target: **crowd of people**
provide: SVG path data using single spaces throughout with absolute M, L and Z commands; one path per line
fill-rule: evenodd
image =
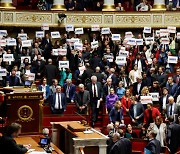
M 152 8 L 154 1 L 155 0 L 115 0 L 114 3 L 115 7 L 113 8 L 117 11 L 150 11 L 151 7 Z M 103 5 L 103 0 L 65 0 L 64 3 L 67 10 L 68 11 L 102 11 Z M 53 0 L 39 0 L 38 5 L 39 10 L 51 10 L 51 9 L 53 5 Z M 179 0 L 171 0 L 173 1 L 166 0 L 165 3 L 168 10 L 176 10 L 180 8 L 179 5 Z
M 168 145 L 173 154 L 178 149 L 178 135 L 172 136 L 174 132 L 179 131 L 180 123 L 180 70 L 178 63 L 180 52 L 180 37 L 175 33 L 170 33 L 166 36 L 161 36 L 153 30 L 151 33 L 144 33 L 144 31 L 136 36 L 131 33 L 126 33 L 124 38 L 122 37 L 114 42 L 111 31 L 109 34 L 103 34 L 99 31 L 92 33 L 90 29 L 86 29 L 82 40 L 82 35 L 71 32 L 66 32 L 58 39 L 51 38 L 50 34 L 46 32 L 45 37 L 41 38 L 35 37 L 32 42 L 32 46 L 24 47 L 24 40 L 29 40 L 28 36 L 25 38 L 18 34 L 16 41 L 16 45 L 12 44 L 1 45 L 0 52 L 0 70 L 6 70 L 7 76 L 0 73 L 0 82 L 1 86 L 23 86 L 30 87 L 35 80 L 40 82 L 38 89 L 43 92 L 44 100 L 44 105 L 49 105 L 53 114 L 63 114 L 68 103 L 75 103 L 79 114 L 87 114 L 91 109 L 92 113 L 92 126 L 94 127 L 98 119 L 99 110 L 104 106 L 108 115 L 113 130 L 112 139 L 111 154 L 114 150 L 123 136 L 128 139 L 139 136 L 132 130 L 134 126 L 143 128 L 140 137 L 145 139 L 149 137 L 157 139 L 162 147 Z M 133 124 L 127 125 L 127 130 L 125 134 L 118 131 L 121 126 L 125 127 L 124 116 L 129 116 Z M 143 39 L 142 45 L 131 44 L 133 38 Z M 3 34 L 1 40 L 14 40 L 7 34 Z M 65 51 L 68 53 L 55 55 L 53 50 L 58 48 L 58 51 Z M 150 102 L 142 103 L 142 98 L 151 96 Z M 169 56 L 177 58 L 176 64 L 169 61 Z M 67 67 L 59 66 L 59 61 L 70 64 Z M 7 55 L 13 55 L 13 60 L 4 60 Z M 119 57 L 125 57 L 125 62 L 117 62 Z M 152 93 L 158 94 L 156 100 L 152 99 Z M 75 47 L 77 39 L 81 47 Z M 98 42 L 96 47 L 92 46 L 92 42 Z M 169 43 L 163 43 L 164 38 L 168 39 Z M 19 34 L 26 34 L 22 28 Z M 147 147 L 153 153 L 158 153 Z M 122 56 L 122 52 L 128 54 Z M 153 40 L 146 40 L 153 37 Z M 32 79 L 32 73 L 35 77 Z

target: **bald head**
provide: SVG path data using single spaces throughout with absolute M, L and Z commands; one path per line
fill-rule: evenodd
M 52 64 L 52 59 L 48 59 L 48 64 Z
M 96 72 L 100 72 L 100 67 L 96 67 Z

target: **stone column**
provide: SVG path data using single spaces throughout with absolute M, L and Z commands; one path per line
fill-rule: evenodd
M 115 11 L 115 9 L 114 6 L 115 8 L 114 4 L 114 0 L 104 0 L 103 9 L 102 11 Z
M 51 10 L 60 10 L 65 11 L 66 9 L 64 5 L 64 0 L 54 0 L 53 6 Z
M 107 145 L 99 145 L 99 154 L 102 154 L 100 153 L 105 154 L 106 154 L 107 150 Z
M 166 0 L 154 0 L 154 4 L 152 9 L 150 10 L 153 11 L 165 11 L 166 10 L 165 1 Z
M 1 0 L 0 4 L 0 8 L 3 9 L 15 9 L 15 8 L 12 4 L 12 0 Z

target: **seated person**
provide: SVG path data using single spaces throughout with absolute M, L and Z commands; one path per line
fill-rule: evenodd
M 0 137 L 0 153 L 3 154 L 24 154 L 29 150 L 31 146 L 29 145 L 18 145 L 14 139 L 14 138 L 18 137 L 21 131 L 21 125 L 20 125 L 16 123 L 12 123 L 10 126 L 9 125 L 5 134 L 1 139 Z
M 22 84 L 21 85 L 25 87 L 30 87 L 32 83 L 33 82 L 27 79 L 29 78 L 27 74 L 24 74 L 22 78 Z
M 124 11 L 124 7 L 123 9 L 121 2 L 120 4 L 119 2 L 116 8 L 117 11 Z
M 145 0 L 143 0 L 141 4 L 140 2 L 140 4 L 136 6 L 136 11 L 148 11 L 149 7 L 148 8 L 147 1 Z
M 136 132 L 133 131 L 132 128 L 131 124 L 128 124 L 126 128 L 126 132 L 124 136 L 124 137 L 129 139 L 132 138 L 137 138 L 137 136 Z
M 79 93 L 78 91 L 75 95 L 75 101 L 74 99 L 78 113 L 82 114 L 86 114 L 87 112 L 87 108 L 89 104 L 90 100 L 90 95 L 89 91 L 85 90 L 84 86 L 83 84 L 79 84 Z
M 11 73 L 11 75 L 7 76 L 6 79 L 6 87 L 7 85 L 12 86 L 20 86 L 20 78 L 16 75 L 16 71 L 14 70 L 12 70 Z
M 68 0 L 65 4 L 67 11 L 73 11 L 75 9 L 75 5 L 74 0 Z
M 65 94 L 61 92 L 61 86 L 57 86 L 56 89 L 56 94 L 55 92 L 52 96 L 51 105 L 50 103 L 52 113 L 55 114 L 60 114 L 64 113 L 64 112 L 66 109 L 66 103 L 67 105 L 66 100 Z

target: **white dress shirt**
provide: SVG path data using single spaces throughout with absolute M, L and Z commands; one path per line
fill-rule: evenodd
M 61 97 L 61 93 L 56 93 L 55 107 L 55 109 L 62 109 L 62 104 Z M 59 95 L 59 100 L 58 98 Z
M 96 97 L 94 96 L 98 97 L 97 83 L 96 85 L 95 83 L 96 94 L 94 94 L 94 84 L 92 84 L 92 88 L 93 96 Z

